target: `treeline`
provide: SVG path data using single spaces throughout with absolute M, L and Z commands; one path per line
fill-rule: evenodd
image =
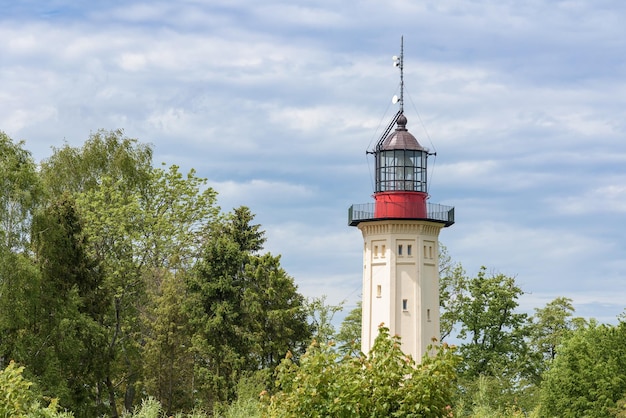
M 576 316 L 571 298 L 559 297 L 535 310 L 533 315 L 518 312 L 518 301 L 524 292 L 512 277 L 497 273 L 490 273 L 484 267 L 473 277 L 469 277 L 459 263 L 455 263 L 444 253 L 441 271 L 441 329 L 443 338 L 455 337 L 459 344 L 458 350 L 461 360 L 457 368 L 457 392 L 454 402 L 454 416 L 492 417 L 626 417 L 626 317 L 621 316 L 615 325 L 603 324 Z
M 91 135 L 82 147 L 65 146 L 53 149 L 52 155 L 38 166 L 23 145 L 0 132 L 0 371 L 12 361 L 25 367 L 24 373 L 42 395 L 55 399 L 77 417 L 116 416 L 123 410 L 129 411 L 149 396 L 158 400 L 167 413 L 201 408 L 211 412 L 215 405 L 232 399 L 239 377 L 276 367 L 287 351 L 303 353 L 313 330 L 307 319 L 305 300 L 288 274 L 281 268 L 280 257 L 262 252 L 265 236 L 248 208 L 241 207 L 224 214 L 216 204 L 216 192 L 192 171 L 183 175 L 176 165 L 153 167 L 152 148 L 124 136 L 121 131 L 101 131 Z
M 321 417 L 325 416 L 626 417 L 626 322 L 622 316 L 614 326 L 576 317 L 571 299 L 559 297 L 529 315 L 517 309 L 523 291 L 513 278 L 483 268 L 472 278 L 443 251 L 440 263 L 441 340 L 419 364 L 401 352 L 398 339 L 383 328 L 371 353 L 360 353 L 360 307 L 350 312 L 336 333 L 331 320 L 340 307 L 326 305 L 323 300 L 306 301 L 281 266 L 279 257 L 263 252 L 264 232 L 245 206 L 224 214 L 216 204 L 216 193 L 192 171 L 184 176 L 176 166 L 153 167 L 151 148 L 117 132 L 100 131 L 90 136 L 82 147 L 62 146 L 38 166 L 21 144 L 0 133 L 0 395 L 0 416 L 74 417 L 125 416 Z M 449 346 L 445 341 L 457 341 L 458 347 Z

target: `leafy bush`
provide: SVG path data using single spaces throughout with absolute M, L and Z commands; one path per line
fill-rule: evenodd
M 454 349 L 446 345 L 433 347 L 430 356 L 424 356 L 421 364 L 416 364 L 412 358 L 401 351 L 399 336 L 390 337 L 388 328 L 381 327 L 373 348 L 367 356 L 362 354 L 357 357 L 343 356 L 332 347 L 333 343 L 323 344 L 313 343 L 297 364 L 289 353 L 277 369 L 277 392 L 271 395 L 263 393 L 264 415 L 276 418 L 299 417 L 350 417 L 359 416 L 412 417 L 440 417 L 451 416 L 451 403 L 455 386 L 456 368 L 459 359 Z
M 11 361 L 9 365 L 2 371 L 0 371 L 0 418 L 18 417 L 41 418 L 69 418 L 74 416 L 71 413 L 59 412 L 56 398 L 52 399 L 47 407 L 43 407 L 40 402 L 40 396 L 32 388 L 32 383 L 23 377 L 24 366 L 17 366 L 15 362 Z

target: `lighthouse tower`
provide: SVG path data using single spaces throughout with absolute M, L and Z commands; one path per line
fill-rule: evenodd
M 400 108 L 379 140 L 374 150 L 367 152 L 374 155 L 375 165 L 375 183 L 374 202 L 352 205 L 349 210 L 349 225 L 359 227 L 364 239 L 363 262 L 362 319 L 362 350 L 365 354 L 371 349 L 381 324 L 389 328 L 391 335 L 400 335 L 403 352 L 410 355 L 419 362 L 434 338 L 439 339 L 439 297 L 438 238 L 440 230 L 454 224 L 454 208 L 428 202 L 427 161 L 430 154 L 407 129 L 408 121 L 404 114 L 403 103 L 404 84 L 403 75 L 403 47 L 400 57 L 394 57 L 395 65 L 400 68 L 401 80 L 399 99 L 394 96 L 394 102 L 399 102 Z

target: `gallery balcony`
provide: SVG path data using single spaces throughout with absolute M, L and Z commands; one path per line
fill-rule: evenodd
M 350 207 L 348 211 L 348 225 L 355 226 L 364 221 L 393 220 L 425 220 L 433 222 L 443 223 L 446 228 L 454 223 L 454 207 L 431 203 L 426 203 L 426 211 L 424 217 L 423 203 L 411 202 L 389 202 L 380 201 L 368 203 L 360 204 L 355 204 Z

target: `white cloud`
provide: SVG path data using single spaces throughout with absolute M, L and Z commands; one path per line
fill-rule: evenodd
M 269 181 L 261 179 L 253 179 L 242 183 L 231 181 L 220 182 L 218 181 L 209 181 L 209 185 L 219 192 L 218 203 L 226 208 L 236 207 L 242 205 L 248 206 L 253 208 L 257 205 L 266 205 L 270 207 L 274 205 L 279 206 L 286 202 L 301 201 L 308 201 L 317 192 L 309 185 L 303 185 L 277 181 Z M 236 172 L 238 169 L 236 161 L 231 161 L 231 169 Z
M 585 191 L 579 195 L 556 199 L 548 199 L 549 203 L 554 206 L 555 210 L 560 213 L 572 215 L 589 215 L 594 214 L 599 215 L 605 213 L 615 213 L 626 214 L 626 183 L 622 182 L 618 184 L 613 184 L 605 185 L 590 189 Z

